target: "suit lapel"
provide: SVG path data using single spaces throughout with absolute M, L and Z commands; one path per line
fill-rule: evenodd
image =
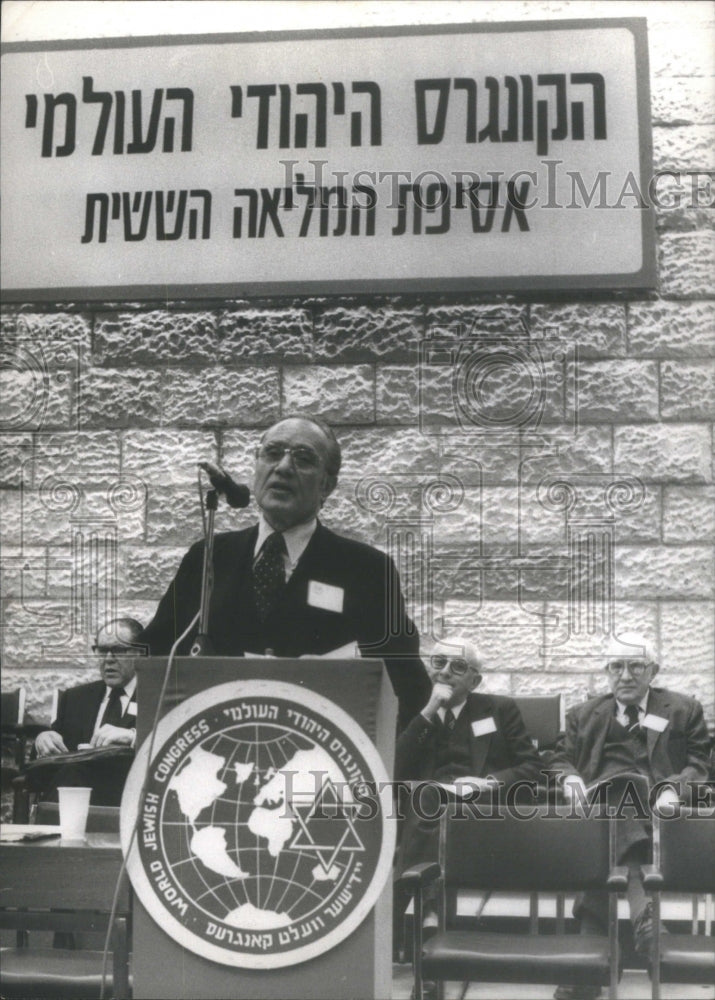
M 592 718 L 593 736 L 592 749 L 589 764 L 589 781 L 594 779 L 600 772 L 603 750 L 611 719 L 615 711 L 615 698 L 610 695 L 605 698 L 603 702 L 595 708 Z
M 651 687 L 647 703 L 647 713 L 670 719 L 670 700 L 665 692 L 655 690 Z M 659 742 L 668 734 L 668 726 L 662 732 L 646 727 L 646 742 L 648 755 L 653 773 L 657 770 L 653 764 L 653 758 L 656 750 L 660 751 Z
M 469 734 L 472 763 L 475 777 L 482 777 L 494 733 L 492 732 L 475 737 L 472 723 L 486 718 L 493 717 L 493 707 L 490 699 L 486 696 L 474 695 L 469 695 L 463 711 L 468 713 L 467 717 L 469 722 L 470 730 Z

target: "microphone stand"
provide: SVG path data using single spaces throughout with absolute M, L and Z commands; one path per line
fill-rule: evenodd
M 212 643 L 208 633 L 208 620 L 211 595 L 213 587 L 213 558 L 215 513 L 218 506 L 218 490 L 211 489 L 206 492 L 205 503 L 208 512 L 205 535 L 205 541 L 202 574 L 198 633 L 190 649 L 190 656 L 194 657 L 212 655 L 214 651 Z

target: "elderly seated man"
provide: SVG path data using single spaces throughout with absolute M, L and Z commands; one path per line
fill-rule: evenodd
M 439 827 L 438 817 L 445 798 L 439 784 L 461 785 L 467 794 L 493 789 L 508 789 L 520 781 L 538 779 L 541 759 L 531 742 L 516 703 L 509 697 L 476 692 L 482 681 L 482 666 L 475 645 L 458 637 L 447 637 L 435 646 L 427 666 L 433 685 L 427 705 L 412 720 L 398 739 L 396 747 L 395 777 L 397 781 L 429 781 L 435 783 L 415 788 L 409 800 L 396 871 L 401 872 L 420 862 L 437 860 Z M 436 926 L 436 914 L 427 913 L 425 927 Z
M 76 686 L 65 691 L 60 703 L 58 716 L 49 728 L 38 735 L 35 742 L 35 753 L 38 758 L 57 757 L 57 766 L 49 770 L 35 769 L 28 772 L 28 788 L 42 792 L 49 798 L 56 798 L 56 788 L 67 785 L 92 787 L 91 803 L 95 805 L 119 805 L 132 758 L 129 754 L 91 758 L 62 762 L 62 755 L 78 751 L 109 747 L 133 748 L 136 740 L 136 682 L 134 658 L 144 652 L 138 641 L 143 625 L 134 619 L 125 617 L 112 620 L 98 630 L 93 651 L 99 655 L 101 679 Z
M 620 785 L 625 802 L 629 793 L 623 777 L 641 774 L 656 791 L 654 807 L 667 816 L 689 797 L 689 784 L 707 780 L 709 739 L 700 703 L 691 696 L 651 685 L 660 668 L 647 641 L 637 632 L 625 632 L 615 638 L 606 656 L 605 673 L 610 691 L 573 708 L 567 715 L 565 732 L 560 738 L 553 756 L 553 765 L 559 770 L 565 796 L 575 802 L 586 798 L 586 787 L 607 781 L 616 793 Z M 653 932 L 652 912 L 640 878 L 640 866 L 649 861 L 651 828 L 648 821 L 633 815 L 631 808 L 615 811 L 624 817 L 617 821 L 618 864 L 629 867 L 628 899 L 636 952 L 647 960 L 650 956 Z M 575 902 L 574 911 L 582 933 L 606 933 L 607 893 L 589 892 Z M 558 986 L 555 1000 L 592 1000 L 601 992 L 591 987 Z

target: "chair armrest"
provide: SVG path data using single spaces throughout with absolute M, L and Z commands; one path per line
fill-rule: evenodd
M 643 880 L 644 889 L 651 891 L 656 891 L 662 886 L 663 880 L 663 875 L 657 866 L 650 864 L 640 866 Z
M 407 890 L 412 892 L 425 887 L 438 879 L 441 874 L 441 869 L 439 864 L 435 862 L 424 862 L 405 870 L 399 877 L 397 881 L 398 885 Z
M 627 866 L 615 866 L 610 870 L 606 885 L 609 891 L 626 891 L 628 883 L 629 870 Z

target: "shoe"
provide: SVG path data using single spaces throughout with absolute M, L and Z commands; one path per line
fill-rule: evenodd
M 437 983 L 432 981 L 423 981 L 422 993 L 423 995 L 423 1000 L 437 1000 L 438 994 Z M 411 1000 L 415 1000 L 415 989 L 414 985 L 411 994 Z
M 554 994 L 554 1000 L 597 1000 L 601 995 L 601 989 L 598 987 L 562 985 L 557 987 Z

